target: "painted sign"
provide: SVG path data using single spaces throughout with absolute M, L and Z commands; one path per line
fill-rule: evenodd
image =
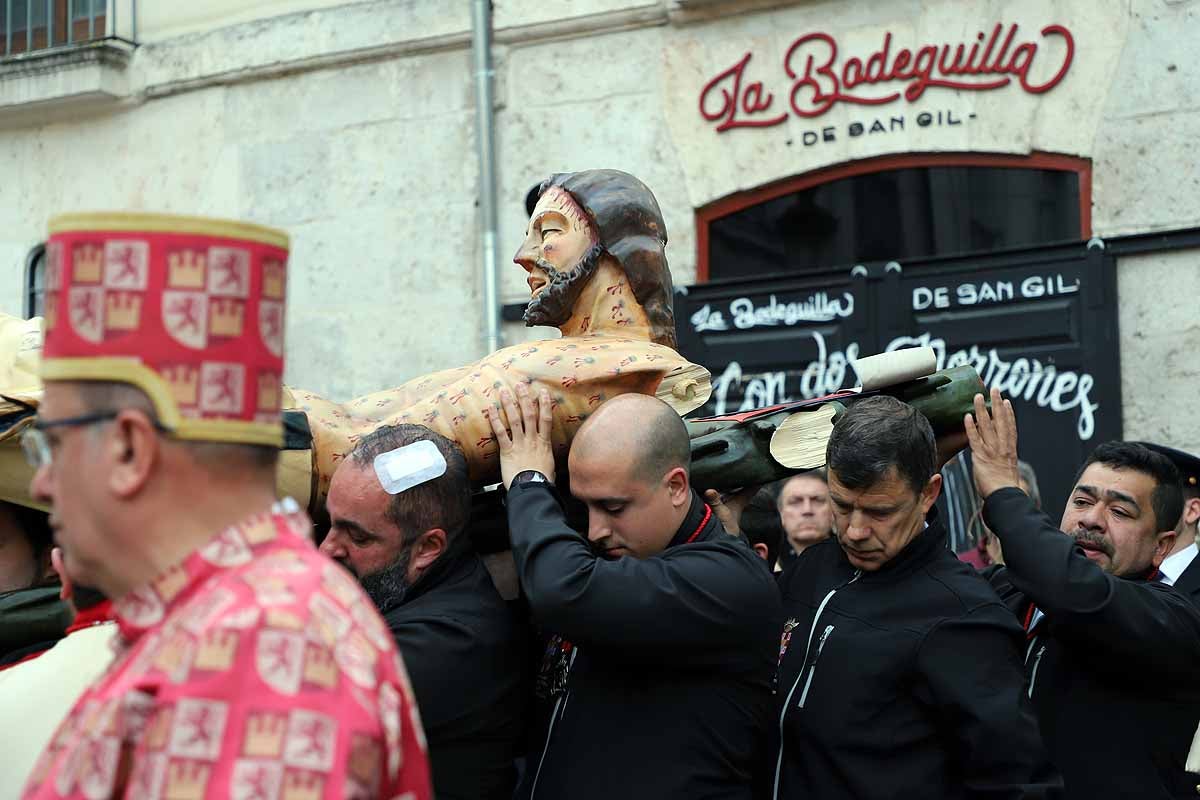
M 699 92 L 699 113 L 721 133 L 736 128 L 770 127 L 785 123 L 790 113 L 801 118 L 816 118 L 840 103 L 872 107 L 902 100 L 911 103 L 920 100 L 928 89 L 939 88 L 967 91 L 987 91 L 1003 88 L 1015 81 L 1028 94 L 1041 94 L 1057 86 L 1066 75 L 1074 58 L 1074 38 L 1066 26 L 1051 23 L 1039 31 L 1043 41 L 1054 36 L 1066 44 L 1062 61 L 1048 78 L 1038 80 L 1056 66 L 1043 67 L 1042 42 L 1017 40 L 1018 25 L 997 23 L 990 32 L 978 31 L 974 42 L 924 44 L 914 49 L 893 47 L 893 33 L 885 32 L 880 48 L 865 57 L 853 56 L 841 60 L 838 40 L 825 32 L 808 33 L 795 39 L 785 53 L 782 66 L 787 79 L 786 106 L 759 80 L 752 80 L 749 66 L 754 54 L 749 50 L 739 61 L 713 76 Z

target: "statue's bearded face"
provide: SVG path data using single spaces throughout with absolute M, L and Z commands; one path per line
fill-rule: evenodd
M 570 318 L 581 293 L 593 273 L 603 253 L 590 222 L 569 194 L 557 187 L 551 187 L 541 197 L 531 216 L 524 241 L 513 259 L 527 271 L 531 295 L 524 317 L 527 325 L 561 326 Z

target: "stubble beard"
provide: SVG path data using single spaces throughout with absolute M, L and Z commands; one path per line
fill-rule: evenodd
M 359 581 L 364 591 L 382 615 L 402 604 L 411 586 L 407 578 L 408 569 L 411 558 L 411 547 L 405 546 L 395 561 L 390 565 L 375 573 L 360 577 Z

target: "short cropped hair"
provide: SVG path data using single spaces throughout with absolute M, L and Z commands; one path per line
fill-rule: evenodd
M 398 527 L 405 536 L 415 535 L 434 528 L 440 528 L 446 532 L 448 541 L 455 540 L 467 526 L 471 508 L 471 489 L 465 455 L 456 443 L 424 426 L 412 424 L 384 425 L 359 439 L 350 457 L 358 467 L 373 468 L 374 459 L 379 455 L 421 441 L 431 441 L 446 460 L 447 471 L 441 476 L 391 496 L 385 516 Z
M 216 470 L 228 469 L 231 463 L 257 468 L 272 468 L 278 463 L 279 449 L 271 446 L 242 443 L 211 442 L 185 439 L 173 439 L 189 450 L 196 460 L 207 469 Z M 117 381 L 78 382 L 80 396 L 91 411 L 104 411 L 128 409 L 137 409 L 144 413 L 155 423 L 161 423 L 154 405 L 148 396 L 137 386 Z
M 1097 446 L 1079 470 L 1073 482 L 1077 485 L 1084 472 L 1092 464 L 1099 463 L 1112 469 L 1132 470 L 1150 476 L 1156 484 L 1151 496 L 1151 503 L 1155 516 L 1157 532 L 1174 530 L 1183 512 L 1183 496 L 1179 471 L 1169 458 L 1138 443 L 1122 441 L 1110 441 Z
M 788 483 L 797 478 L 810 478 L 818 480 L 827 485 L 828 481 L 826 468 L 817 468 L 805 472 L 801 472 L 778 481 L 773 484 L 772 494 L 775 504 L 777 510 L 782 510 L 782 506 L 784 495 L 783 493 Z
M 835 424 L 827 445 L 826 457 L 828 470 L 836 474 L 838 482 L 850 489 L 866 489 L 883 479 L 894 466 L 900 477 L 919 495 L 936 470 L 936 441 L 929 421 L 914 408 L 890 396 L 880 395 L 855 402 Z

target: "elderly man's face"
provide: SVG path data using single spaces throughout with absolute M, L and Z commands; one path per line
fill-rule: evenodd
M 828 537 L 832 528 L 832 514 L 827 483 L 819 477 L 800 475 L 790 479 L 784 486 L 779 498 L 779 509 L 781 522 L 790 546 L 798 553 L 807 547 Z
M 869 572 L 876 571 L 898 555 L 923 530 L 925 517 L 940 492 L 941 476 L 935 474 L 920 493 L 916 493 L 893 465 L 882 478 L 864 489 L 852 489 L 843 485 L 832 468 L 828 474 L 828 485 L 837 539 L 851 564 L 856 568 Z
M 72 581 L 78 584 L 98 587 L 113 596 L 120 595 L 113 577 L 113 562 L 124 543 L 109 536 L 113 505 L 98 476 L 107 475 L 112 463 L 105 457 L 112 449 L 104 434 L 111 427 L 106 422 L 95 425 L 52 428 L 45 432 L 52 452 L 52 462 L 36 471 L 30 485 L 30 496 L 51 508 L 49 520 L 55 543 L 62 548 L 65 569 Z M 49 422 L 98 411 L 87 406 L 75 385 L 68 382 L 48 381 L 45 387 L 38 417 Z
M 1088 558 L 1114 576 L 1141 575 L 1158 566 L 1173 544 L 1174 537 L 1158 530 L 1152 503 L 1152 495 L 1156 485 L 1153 476 L 1134 470 L 1113 468 L 1100 463 L 1093 463 L 1086 468 L 1076 484 L 1063 512 L 1060 529 L 1073 537 Z
M 363 467 L 347 458 L 339 466 L 332 479 L 327 499 L 327 505 L 332 527 L 320 547 L 321 552 L 338 562 L 358 579 L 378 608 L 385 610 L 399 603 L 411 581 L 409 566 L 412 541 L 385 515 L 391 496 L 384 491 L 374 470 L 370 465 Z
M 584 285 L 594 270 L 600 254 L 594 248 L 597 238 L 585 215 L 568 193 L 557 187 L 552 187 L 541 196 L 530 218 L 525 239 L 513 259 L 527 271 L 531 295 L 525 316 L 528 325 L 560 325 L 570 318 L 573 307 Z

